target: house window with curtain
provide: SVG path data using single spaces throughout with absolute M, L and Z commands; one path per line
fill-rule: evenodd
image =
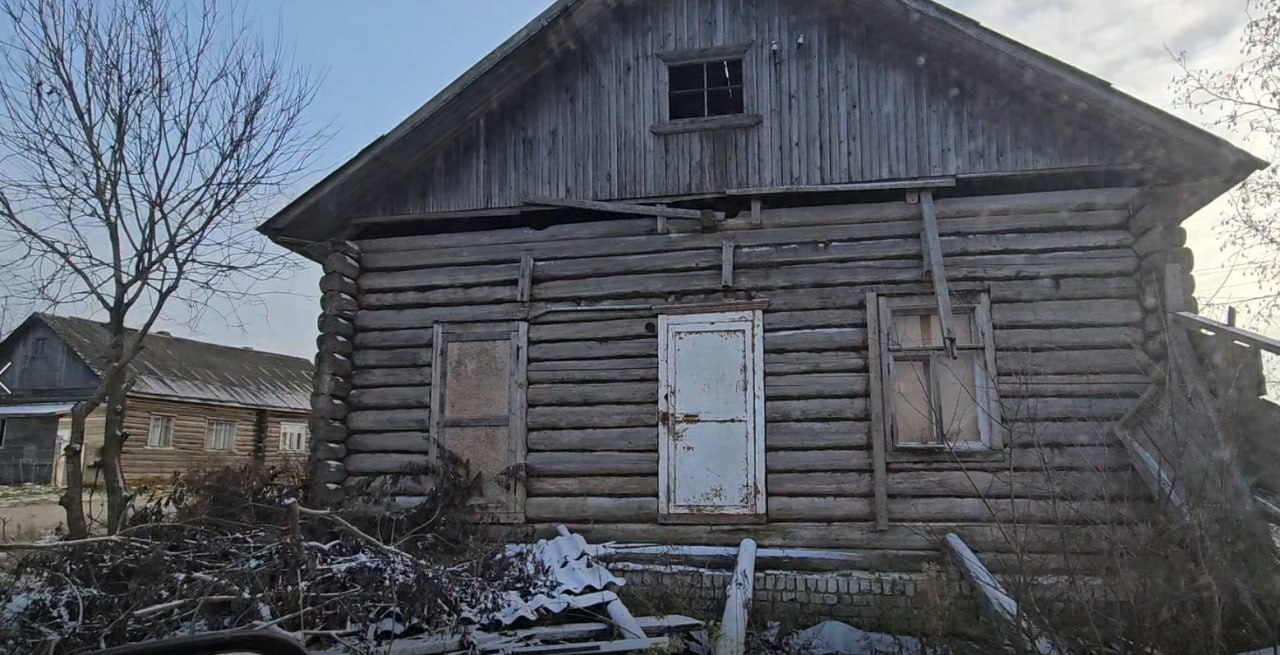
M 205 450 L 230 452 L 234 450 L 237 424 L 231 421 L 215 420 L 208 420 L 205 439 Z
M 307 451 L 307 446 L 309 438 L 309 429 L 307 425 L 303 423 L 292 423 L 284 422 L 280 424 L 280 451 L 287 453 L 303 453 Z
M 151 416 L 147 442 L 147 448 L 173 448 L 174 417 L 169 415 L 152 414 Z

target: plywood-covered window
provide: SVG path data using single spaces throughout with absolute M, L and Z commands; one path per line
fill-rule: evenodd
M 950 353 L 943 338 L 943 325 L 935 303 L 928 297 L 879 298 L 878 325 L 869 327 L 879 330 L 880 339 L 875 340 L 879 348 L 881 417 L 886 423 L 882 433 L 896 449 L 985 450 L 1000 447 L 1003 443 L 996 384 L 994 348 L 988 302 L 985 295 L 977 295 L 968 302 L 954 304 L 950 326 L 956 337 L 956 351 Z
M 234 450 L 237 427 L 237 422 L 231 421 L 209 419 L 206 426 L 205 447 L 208 450 L 229 452 Z
M 147 441 L 147 448 L 173 448 L 174 417 L 170 415 L 152 414 L 150 418 L 150 422 Z
M 519 323 L 497 331 L 489 327 L 479 329 L 462 325 L 436 325 L 434 338 L 432 401 L 432 445 L 438 458 L 464 462 L 472 476 L 480 476 L 481 483 L 474 500 L 475 507 L 486 520 L 515 522 L 523 520 L 524 489 L 522 472 L 525 459 L 525 373 L 527 358 L 527 324 Z

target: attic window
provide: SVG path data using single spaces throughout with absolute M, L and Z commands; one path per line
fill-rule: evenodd
M 743 66 L 742 57 L 690 63 L 668 65 L 669 93 L 669 120 L 692 119 L 741 114 L 745 113 Z

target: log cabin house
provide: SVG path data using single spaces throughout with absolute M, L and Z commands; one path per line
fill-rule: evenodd
M 173 337 L 162 331 L 146 335 L 141 351 L 130 367 L 131 387 L 125 407 L 124 429 L 128 435 L 121 460 L 128 479 L 167 479 L 175 472 L 203 465 L 257 461 L 279 463 L 287 458 L 304 459 L 309 449 L 309 398 L 313 375 L 312 363 L 300 358 Z M 32 315 L 0 344 L 0 436 L 0 483 L 64 484 L 63 446 L 70 437 L 70 413 L 75 404 L 90 397 L 99 381 L 102 357 L 110 340 L 105 323 L 39 313 Z M 100 408 L 86 418 L 85 481 L 93 483 L 103 441 L 105 409 Z
M 926 0 L 561 0 L 429 102 L 264 224 L 264 234 L 324 265 L 320 348 L 313 407 L 312 493 L 330 504 L 352 503 L 372 489 L 408 504 L 428 492 L 427 470 L 447 449 L 488 479 L 479 502 L 492 520 L 545 536 L 561 523 L 596 540 L 729 546 L 751 536 L 763 547 L 855 550 L 879 567 L 909 568 L 934 555 L 941 533 L 954 532 L 995 559 L 1010 551 L 1000 524 L 1017 523 L 1027 552 L 1050 555 L 1064 546 L 1058 526 L 1079 524 L 1077 545 L 1111 515 L 1116 498 L 1139 507 L 1154 500 L 1151 474 L 1115 429 L 1167 370 L 1166 309 L 1193 303 L 1184 220 L 1266 163 L 1093 77 Z

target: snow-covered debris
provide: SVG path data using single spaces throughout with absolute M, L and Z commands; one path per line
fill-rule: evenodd
M 844 623 L 827 620 L 797 634 L 789 640 L 788 652 L 798 655 L 919 655 L 924 652 L 918 639 L 911 637 L 898 636 L 864 631 Z

